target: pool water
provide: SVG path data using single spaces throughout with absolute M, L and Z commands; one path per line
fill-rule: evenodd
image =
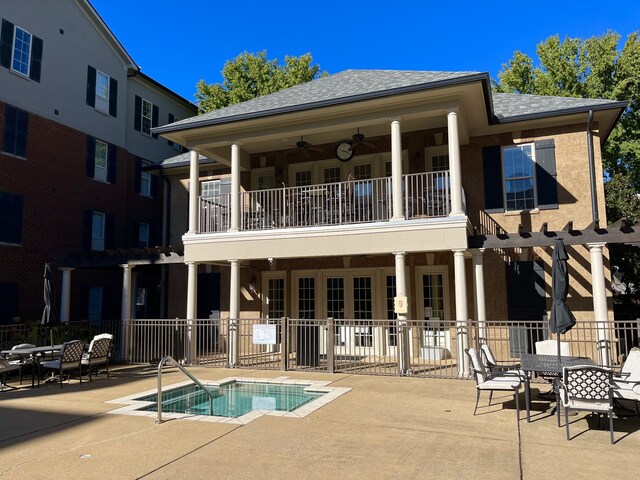
M 210 386 L 206 388 L 213 394 L 213 415 L 217 416 L 238 418 L 254 410 L 285 411 L 289 412 L 324 395 L 323 393 L 309 392 L 305 391 L 305 386 L 275 384 L 234 382 L 217 387 Z M 162 405 L 163 412 L 182 413 L 197 415 L 209 415 L 209 396 L 197 386 L 192 384 L 163 392 Z M 139 409 L 143 411 L 157 411 L 157 395 L 153 394 L 135 399 L 139 401 L 155 402 L 153 404 Z

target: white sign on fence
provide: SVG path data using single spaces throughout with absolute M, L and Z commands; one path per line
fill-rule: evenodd
M 273 345 L 277 343 L 277 325 L 273 324 L 258 324 L 253 326 L 253 344 L 262 344 Z

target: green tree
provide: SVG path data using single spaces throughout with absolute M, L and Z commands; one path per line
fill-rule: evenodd
M 308 53 L 298 57 L 292 56 L 285 56 L 284 65 L 280 65 L 277 59 L 267 59 L 267 50 L 256 53 L 244 52 L 232 60 L 228 60 L 225 64 L 222 71 L 223 82 L 214 84 L 208 84 L 203 80 L 198 81 L 196 96 L 200 113 L 204 113 L 272 93 L 293 86 L 310 81 L 326 74 L 321 72 L 319 66 L 312 63 L 312 56 Z
M 536 46 L 537 62 L 527 55 L 519 51 L 514 52 L 513 58 L 503 65 L 494 86 L 500 92 L 621 100 L 629 100 L 629 105 L 614 128 L 602 150 L 605 184 L 605 198 L 608 222 L 614 222 L 622 218 L 640 222 L 640 201 L 637 196 L 640 189 L 640 42 L 638 32 L 631 33 L 620 49 L 621 35 L 610 31 L 602 35 L 587 39 L 550 37 Z M 637 248 L 618 248 L 612 261 L 618 267 L 628 288 L 633 284 L 640 293 L 640 255 Z

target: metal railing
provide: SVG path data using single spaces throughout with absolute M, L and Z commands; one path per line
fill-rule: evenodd
M 158 365 L 157 382 L 157 418 L 156 423 L 162 423 L 162 403 L 163 399 L 162 382 L 162 368 L 166 363 L 170 363 L 176 367 L 206 393 L 209 397 L 209 415 L 213 416 L 213 404 L 214 398 L 212 393 L 198 380 L 174 359 L 169 355 L 167 355 L 161 359 Z
M 392 177 L 356 180 L 305 186 L 286 187 L 240 193 L 240 230 L 259 230 L 280 228 L 325 226 L 387 221 L 392 217 Z M 439 217 L 448 215 L 451 210 L 450 201 L 449 171 L 403 175 L 403 197 L 406 219 Z M 230 226 L 230 213 L 231 197 L 229 193 L 206 197 L 199 197 L 200 233 L 212 233 L 226 231 Z
M 425 377 L 456 378 L 466 376 L 464 365 L 459 364 L 464 346 L 488 343 L 499 360 L 516 360 L 525 352 L 535 353 L 535 342 L 556 337 L 550 334 L 547 321 L 487 321 L 480 325 L 475 322 L 463 322 L 435 320 L 409 320 L 402 326 L 394 320 L 321 319 L 282 319 L 198 320 L 132 320 L 128 322 L 130 363 L 153 363 L 168 354 L 191 365 L 276 370 L 298 370 L 334 373 L 352 373 L 376 375 L 409 375 Z M 579 321 L 573 329 L 560 337 L 570 345 L 572 355 L 590 357 L 596 362 L 619 366 L 630 349 L 639 345 L 640 321 L 610 322 Z

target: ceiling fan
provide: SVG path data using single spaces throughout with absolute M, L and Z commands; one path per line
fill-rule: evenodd
M 319 152 L 323 152 L 324 150 L 318 147 L 315 147 L 310 143 L 304 140 L 303 136 L 301 136 L 300 140 L 296 142 L 295 147 L 286 151 L 285 154 L 288 154 L 296 152 L 302 153 L 303 155 L 308 156 L 310 151 Z
M 371 148 L 376 148 L 377 146 L 373 143 L 365 140 L 365 135 L 361 133 L 360 134 L 360 129 L 358 127 L 357 132 L 357 133 L 352 135 L 352 141 L 354 148 L 361 144 Z

